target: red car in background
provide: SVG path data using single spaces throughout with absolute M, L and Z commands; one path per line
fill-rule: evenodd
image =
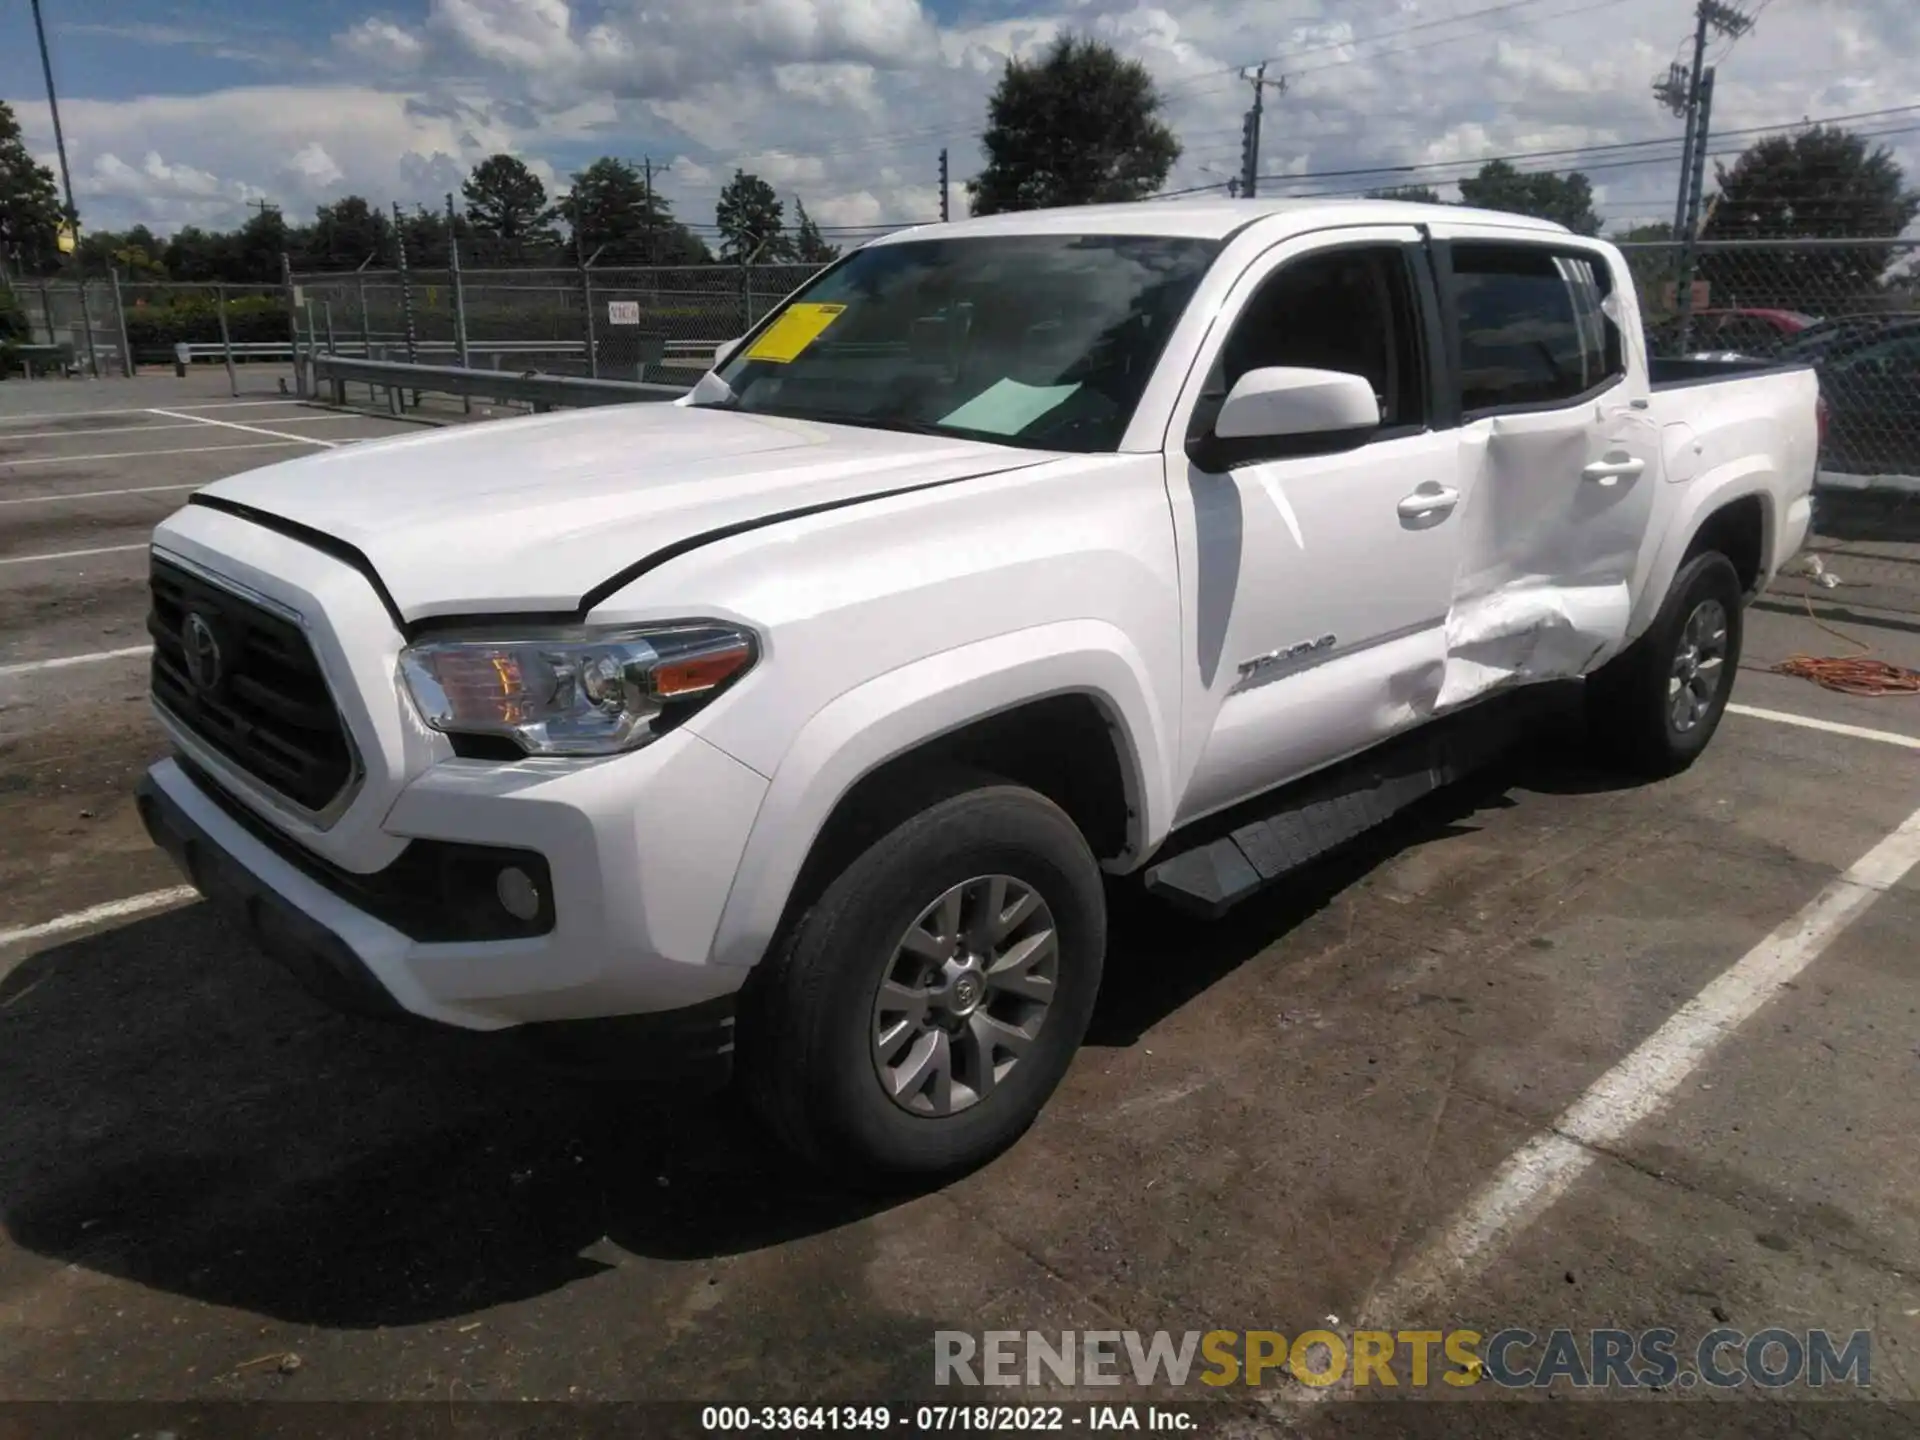
M 1757 357 L 1769 357 L 1794 336 L 1817 323 L 1817 317 L 1790 310 L 1763 308 L 1726 308 L 1698 311 L 1693 317 L 1685 353 L 1732 352 Z M 1649 329 L 1648 336 L 1655 355 L 1668 356 L 1679 354 L 1679 319 L 1675 316 Z

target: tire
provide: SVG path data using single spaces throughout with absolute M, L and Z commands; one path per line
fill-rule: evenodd
M 1653 779 L 1674 775 L 1688 769 L 1710 743 L 1730 697 L 1742 647 L 1745 596 L 1732 562 L 1720 552 L 1705 552 L 1690 559 L 1679 572 L 1647 634 L 1587 680 L 1586 707 L 1589 733 L 1602 753 L 1633 772 Z M 1688 694 L 1683 703 L 1676 681 Z
M 927 1184 L 973 1168 L 1003 1151 L 1024 1133 L 1061 1080 L 1088 1027 L 1101 977 L 1107 935 L 1101 872 L 1083 836 L 1063 810 L 1031 790 L 981 777 L 950 778 L 918 812 L 874 837 L 835 874 L 774 953 L 756 970 L 743 997 L 738 1063 L 749 1103 L 797 1157 L 836 1179 L 866 1187 Z M 942 944 L 954 911 L 937 908 L 958 886 L 961 932 L 983 941 L 982 918 L 996 893 L 1004 899 L 1003 919 L 1037 899 L 996 946 Z M 990 986 L 976 954 L 984 947 L 1012 965 Z M 901 1003 L 903 993 L 935 998 L 917 1009 Z M 944 1044 L 948 1078 L 943 1092 L 938 1061 Z M 883 978 L 902 986 L 880 1000 Z M 999 1048 L 1018 1035 L 1018 1054 Z

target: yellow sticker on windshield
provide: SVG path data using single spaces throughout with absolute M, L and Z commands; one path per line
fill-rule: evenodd
M 747 353 L 746 359 L 784 364 L 793 361 L 818 339 L 847 307 L 839 304 L 796 304 L 789 307 L 756 341 Z

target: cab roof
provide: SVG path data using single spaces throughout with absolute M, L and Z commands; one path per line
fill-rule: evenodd
M 1237 199 L 1198 197 L 1187 199 L 1051 208 L 972 218 L 897 231 L 868 243 L 877 245 L 935 237 L 1043 235 L 1051 234 L 1171 236 L 1223 240 L 1251 223 L 1269 219 L 1285 220 L 1288 232 L 1302 233 L 1329 227 L 1364 224 L 1483 223 L 1492 226 L 1554 234 L 1571 233 L 1562 225 L 1517 214 L 1456 206 L 1369 199 Z

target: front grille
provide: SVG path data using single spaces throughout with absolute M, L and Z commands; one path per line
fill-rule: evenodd
M 355 764 L 351 741 L 302 627 L 290 619 L 155 556 L 151 567 L 148 629 L 154 643 L 151 682 L 156 702 L 203 743 L 258 781 L 311 812 L 323 811 L 351 782 Z M 193 619 L 202 654 L 198 679 L 188 659 L 189 626 Z M 208 636 L 218 664 L 205 664 Z

